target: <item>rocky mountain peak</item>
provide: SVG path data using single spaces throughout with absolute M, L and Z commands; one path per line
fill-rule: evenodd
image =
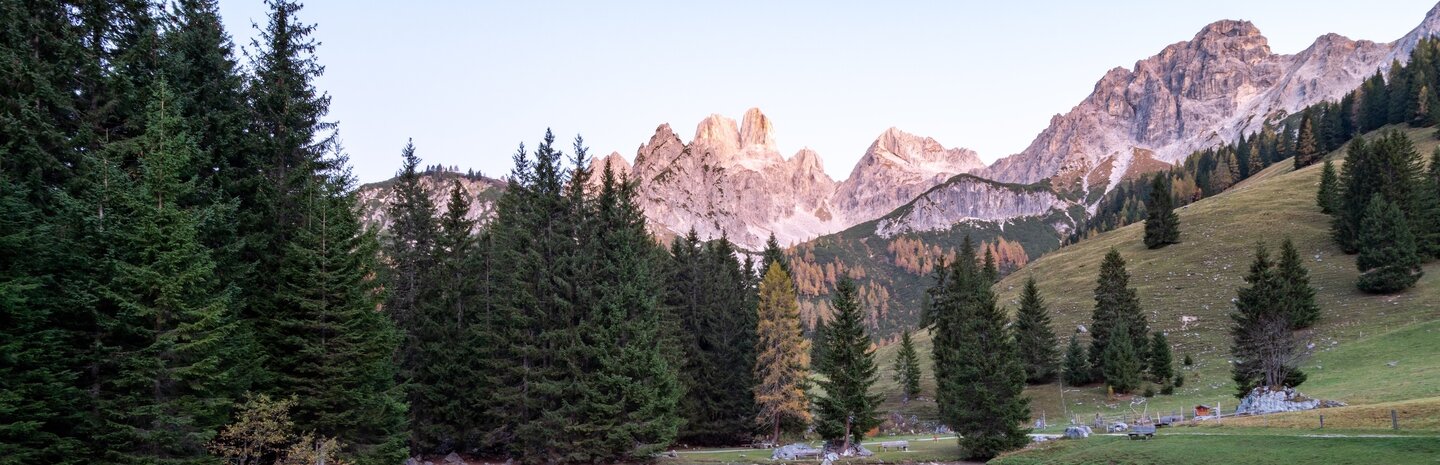
M 711 114 L 701 121 L 697 126 L 692 144 L 710 149 L 719 154 L 734 154 L 738 152 L 740 147 L 740 137 L 735 120 L 718 114 Z
M 631 166 L 625 158 L 617 152 L 613 152 L 602 158 L 593 158 L 588 169 L 593 175 L 597 180 L 607 165 L 616 177 L 627 175 L 631 171 Z
M 740 129 L 740 147 L 760 146 L 768 150 L 774 150 L 775 144 L 773 136 L 773 126 L 770 119 L 757 108 L 750 108 L 745 112 Z
M 1263 40 L 1264 39 L 1259 29 L 1249 21 L 1241 20 L 1222 19 L 1211 23 L 1203 27 L 1195 36 L 1193 40 L 1195 42 L 1222 37 L 1257 37 Z

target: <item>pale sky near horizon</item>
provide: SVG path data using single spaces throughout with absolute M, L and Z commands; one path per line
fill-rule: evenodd
M 1418 25 L 1433 4 L 1426 0 L 1254 0 L 1054 2 L 731 2 L 431 1 L 309 0 L 298 17 L 317 26 L 318 59 L 328 70 L 316 84 L 333 97 L 330 118 L 340 122 L 341 137 L 361 183 L 387 179 L 399 168 L 399 151 L 410 137 L 427 164 L 457 165 L 497 177 L 509 172 L 511 155 L 520 141 L 533 147 L 548 126 L 568 151 L 575 133 L 583 135 L 593 157 L 616 151 L 633 161 L 636 150 L 666 121 L 688 142 L 703 117 L 715 112 L 739 120 L 747 108 L 759 107 L 771 118 L 780 150 L 788 158 L 804 146 L 818 151 L 830 176 L 843 180 L 876 136 L 891 126 L 953 146 L 974 148 L 987 163 L 1024 149 L 1055 114 L 1064 113 L 1085 98 L 1105 71 L 1154 55 L 1167 45 L 1192 38 L 1204 25 L 1220 19 L 1249 19 L 1262 31 L 1274 52 L 1293 55 L 1327 32 L 1380 42 L 1394 41 Z M 261 0 L 219 0 L 224 23 L 237 44 L 249 47 L 253 22 L 263 25 L 267 9 Z

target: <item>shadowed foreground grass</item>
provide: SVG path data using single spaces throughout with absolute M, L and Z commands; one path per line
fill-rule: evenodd
M 1093 437 L 1085 440 L 1053 441 L 995 459 L 989 463 L 996 465 L 1080 465 L 1099 464 L 1116 465 L 1135 464 L 1202 465 L 1226 464 L 1287 465 L 1318 463 L 1330 465 L 1361 464 L 1440 464 L 1440 437 L 1317 437 L 1270 435 L 1231 435 L 1163 434 L 1150 441 L 1129 440 L 1123 437 Z

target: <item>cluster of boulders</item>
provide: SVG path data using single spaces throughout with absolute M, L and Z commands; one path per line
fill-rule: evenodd
M 771 460 L 795 460 L 801 458 L 809 458 L 818 457 L 822 452 L 821 450 L 803 443 L 796 443 L 776 448 L 772 453 Z
M 1258 387 L 1244 397 L 1237 408 L 1236 414 L 1249 415 L 1299 411 L 1341 406 L 1346 404 L 1336 401 L 1325 401 L 1309 398 L 1301 394 L 1293 388 L 1287 388 L 1276 390 L 1265 387 Z

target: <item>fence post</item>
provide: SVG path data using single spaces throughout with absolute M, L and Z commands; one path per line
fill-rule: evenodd
M 1392 427 L 1393 430 L 1398 430 L 1398 416 L 1396 410 L 1392 409 L 1390 413 L 1391 413 Z
M 1319 419 L 1320 429 L 1324 429 L 1324 415 L 1323 413 L 1319 415 Z

